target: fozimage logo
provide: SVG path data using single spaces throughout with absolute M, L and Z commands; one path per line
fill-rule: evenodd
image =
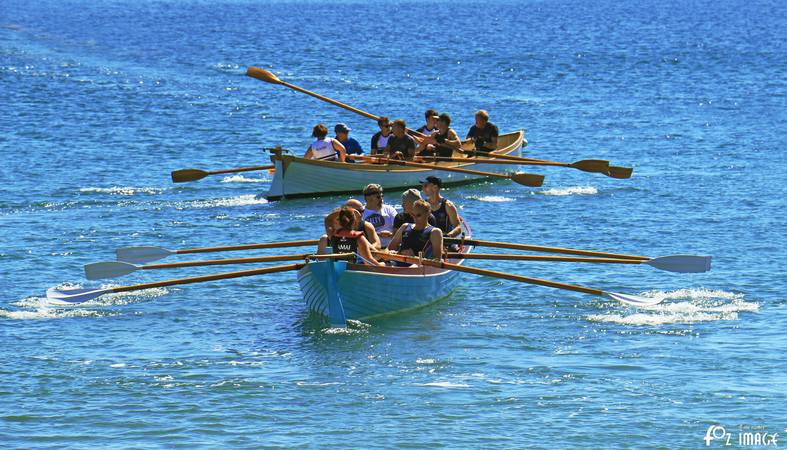
M 734 433 L 728 432 L 724 426 L 714 424 L 708 427 L 704 439 L 707 448 L 715 441 L 719 441 L 720 445 L 724 447 L 731 446 L 769 446 L 778 447 L 778 433 L 768 433 L 766 426 L 741 426 L 739 431 Z

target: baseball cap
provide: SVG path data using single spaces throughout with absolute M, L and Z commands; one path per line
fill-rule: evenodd
M 441 179 L 439 177 L 433 176 L 429 176 L 424 180 L 420 181 L 421 184 L 431 183 L 439 187 L 441 187 L 442 183 Z
M 348 132 L 352 130 L 345 124 L 343 123 L 339 123 L 335 125 L 334 130 L 336 133 L 343 132 Z

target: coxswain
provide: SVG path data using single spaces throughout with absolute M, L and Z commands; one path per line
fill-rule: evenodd
M 415 223 L 406 223 L 399 228 L 393 238 L 390 244 L 390 248 L 395 249 L 398 254 L 408 256 L 422 256 L 426 258 L 441 260 L 443 251 L 443 235 L 442 230 L 427 223 L 431 208 L 428 202 L 421 200 L 417 200 L 413 203 L 412 214 Z
M 329 245 L 334 253 L 352 253 L 358 255 L 358 262 L 374 265 L 385 265 L 375 259 L 372 255 L 372 244 L 367 240 L 362 231 L 358 231 L 358 226 L 361 220 L 352 208 L 345 206 L 336 210 L 326 216 L 324 221 L 326 233 L 320 239 L 318 249 L 318 254 L 325 254 Z
M 475 113 L 475 124 L 468 130 L 467 139 L 472 139 L 476 151 L 483 154 L 487 154 L 497 149 L 497 145 L 499 132 L 497 126 L 493 123 L 489 122 L 489 113 L 484 110 L 480 110 Z
M 440 191 L 442 183 L 441 179 L 435 176 L 428 176 L 422 183 L 423 187 L 423 191 L 427 194 L 432 213 L 435 218 L 435 225 L 442 230 L 445 237 L 454 237 L 460 235 L 462 231 L 461 224 L 456 206 L 449 200 L 440 195 Z
M 337 140 L 333 138 L 327 137 L 328 131 L 327 127 L 323 124 L 318 124 L 313 129 L 312 135 L 316 140 L 308 147 L 304 157 L 306 159 L 312 159 L 328 161 L 345 161 L 346 151 L 344 146 Z

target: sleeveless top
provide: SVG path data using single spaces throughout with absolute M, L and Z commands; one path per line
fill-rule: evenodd
M 445 133 L 441 134 L 439 132 L 434 135 L 434 138 L 437 143 L 435 151 L 439 156 L 444 157 L 451 157 L 453 154 L 453 149 L 445 143 L 448 138 L 448 134 L 451 129 L 449 128 Z
M 435 228 L 429 224 L 422 230 L 415 230 L 415 224 L 408 223 L 402 233 L 401 242 L 399 246 L 398 253 L 408 249 L 412 251 L 413 255 L 417 255 L 421 252 L 423 252 L 425 257 L 431 257 L 433 253 L 430 238 L 431 231 Z
M 387 147 L 388 141 L 392 134 L 387 135 L 389 136 L 383 136 L 380 132 L 380 136 L 377 139 L 377 143 L 376 141 L 378 151 L 380 151 L 385 148 Z
M 440 206 L 437 210 L 432 210 L 432 214 L 434 215 L 435 219 L 435 225 L 443 231 L 443 233 L 447 233 L 453 229 L 451 226 L 446 207 L 447 198 L 443 198 L 441 201 Z
M 332 236 L 330 242 L 334 253 L 357 253 L 358 249 L 358 238 L 364 234 L 358 231 L 350 231 L 342 230 Z
M 312 151 L 313 158 L 319 160 L 337 160 L 337 153 L 333 146 L 332 139 L 328 137 L 322 139 L 317 139 L 309 146 Z

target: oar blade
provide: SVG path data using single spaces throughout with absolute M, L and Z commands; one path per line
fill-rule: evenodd
M 84 265 L 85 275 L 88 280 L 95 280 L 118 277 L 137 271 L 139 267 L 133 264 L 121 261 L 108 261 L 106 262 L 101 262 Z
M 701 273 L 709 271 L 711 267 L 711 257 L 707 256 L 685 255 L 672 255 L 644 261 L 644 264 L 652 266 L 661 270 L 680 273 Z
M 209 172 L 203 170 L 197 169 L 182 169 L 171 172 L 171 178 L 174 183 L 187 182 L 199 180 L 209 175 Z
M 160 247 L 150 246 L 137 246 L 133 247 L 127 247 L 116 249 L 117 260 L 134 264 L 142 264 L 161 259 L 176 253 L 174 252 Z
M 544 176 L 539 174 L 533 174 L 521 172 L 510 175 L 511 180 L 523 185 L 533 187 L 539 187 L 543 185 Z
M 630 178 L 633 172 L 633 168 L 624 167 L 618 166 L 609 166 L 609 170 L 606 173 L 609 177 L 621 179 L 626 179 Z
M 270 72 L 261 68 L 257 67 L 249 67 L 247 70 L 246 75 L 260 80 L 266 82 L 276 84 L 281 84 L 282 82 L 277 76 Z
M 613 299 L 622 303 L 627 304 L 634 306 L 652 306 L 661 303 L 665 298 L 650 298 L 628 294 L 624 294 L 611 292 L 603 292 L 604 296 Z
M 603 160 L 581 160 L 570 164 L 570 167 L 575 168 L 579 170 L 591 173 L 606 173 L 610 170 L 609 161 Z
M 66 289 L 53 287 L 47 290 L 47 298 L 50 302 L 64 304 L 82 303 L 96 298 L 107 293 L 111 292 L 111 289 L 86 289 L 82 288 L 74 289 Z

